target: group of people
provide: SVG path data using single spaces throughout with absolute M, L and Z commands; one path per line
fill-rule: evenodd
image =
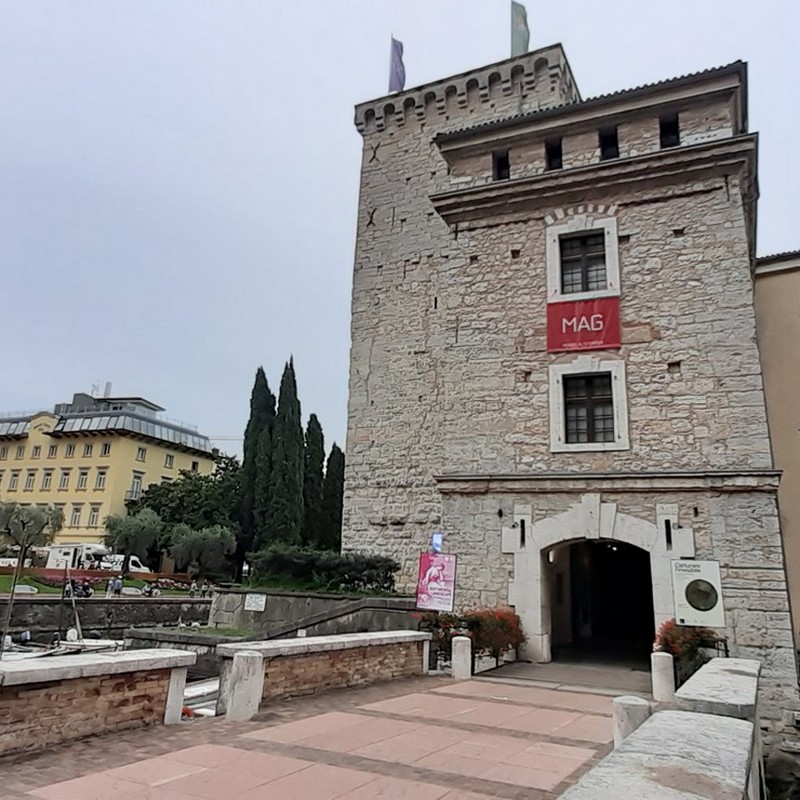
M 207 597 L 211 591 L 211 586 L 205 578 L 199 586 L 197 580 L 192 579 L 189 591 L 189 596 L 193 598 L 199 593 L 200 597 L 203 598 Z
M 64 589 L 64 596 L 69 597 L 88 598 L 93 596 L 94 590 L 89 580 L 85 578 L 81 581 L 79 581 L 71 577 L 65 584 Z

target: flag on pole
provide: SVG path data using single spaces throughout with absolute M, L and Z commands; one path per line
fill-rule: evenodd
M 389 92 L 399 92 L 404 89 L 405 81 L 405 70 L 403 62 L 403 43 L 391 37 Z
M 511 5 L 511 57 L 523 55 L 529 51 L 529 41 L 530 35 L 525 7 L 521 4 L 512 0 Z

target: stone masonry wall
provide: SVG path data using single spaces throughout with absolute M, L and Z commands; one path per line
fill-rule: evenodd
M 296 656 L 281 656 L 265 661 L 265 678 L 262 702 L 278 699 L 310 694 L 331 689 L 363 685 L 391 679 L 421 675 L 423 667 L 422 659 L 423 645 L 421 641 L 404 644 L 380 645 L 312 653 Z
M 170 669 L 164 669 L 75 679 L 0 688 L 0 755 L 44 749 L 60 743 L 102 733 L 158 724 L 163 721 L 170 678 Z

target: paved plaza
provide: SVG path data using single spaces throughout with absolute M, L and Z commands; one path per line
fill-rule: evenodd
M 612 748 L 611 696 L 503 681 L 479 679 L 460 683 L 440 676 L 399 681 L 278 703 L 249 723 L 230 723 L 220 719 L 200 720 L 168 728 L 151 728 L 88 739 L 35 755 L 0 758 L 0 800 L 242 800 L 370 800 L 374 798 L 413 798 L 417 800 L 477 800 L 488 797 L 540 799 L 557 797 Z

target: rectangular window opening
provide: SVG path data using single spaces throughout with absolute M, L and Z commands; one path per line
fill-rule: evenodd
M 557 170 L 563 168 L 562 145 L 562 140 L 560 139 L 553 139 L 545 141 L 546 167 L 547 170 Z
M 492 152 L 492 166 L 493 180 L 506 180 L 510 178 L 510 162 L 508 150 L 502 150 Z
M 607 160 L 619 158 L 619 152 L 617 128 L 613 127 L 604 128 L 599 131 L 600 160 Z
M 611 373 L 593 373 L 584 375 L 565 375 L 563 381 L 566 443 L 606 443 L 615 441 L 613 397 Z
M 605 290 L 607 286 L 605 243 L 603 232 L 564 237 L 560 239 L 561 289 L 562 295 Z
M 680 134 L 678 113 L 661 116 L 659 120 L 660 142 L 661 149 L 664 149 L 678 146 L 680 143 Z
M 34 447 L 33 445 L 31 457 L 34 459 L 36 459 L 40 458 L 41 452 L 41 446 L 37 445 L 35 445 Z
M 109 456 L 111 452 L 111 444 L 109 443 L 104 443 L 102 444 L 101 455 L 104 456 Z
M 48 458 L 55 458 L 57 455 L 58 446 L 54 444 L 49 446 L 48 451 Z

